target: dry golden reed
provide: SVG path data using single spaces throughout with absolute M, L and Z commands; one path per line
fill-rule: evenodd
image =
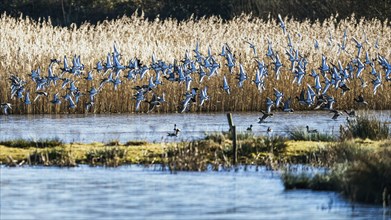
M 323 22 L 297 21 L 291 19 L 283 18 L 294 45 L 308 60 L 307 73 L 301 86 L 291 83 L 294 77 L 290 69 L 290 63 L 285 52 L 288 42 L 276 19 L 262 20 L 245 14 L 228 21 L 213 17 L 207 19 L 179 21 L 173 19 L 148 21 L 141 16 L 135 15 L 110 21 L 105 20 L 95 25 L 85 23 L 78 27 L 74 24 L 67 27 L 53 26 L 49 20 L 34 21 L 28 18 L 13 18 L 4 14 L 0 18 L 1 33 L 0 38 L 0 102 L 9 102 L 13 105 L 12 113 L 85 113 L 84 105 L 89 101 L 87 91 L 93 86 L 98 87 L 102 76 L 94 71 L 94 81 L 88 82 L 81 78 L 76 78 L 76 86 L 85 94 L 76 109 L 69 109 L 66 100 L 59 106 L 54 106 L 49 101 L 55 92 L 65 96 L 65 90 L 61 90 L 59 85 L 48 87 L 49 97 L 40 99 L 27 107 L 21 99 L 11 99 L 9 78 L 12 73 L 27 81 L 26 91 L 30 91 L 32 101 L 35 96 L 35 87 L 28 75 L 34 69 L 40 67 L 42 76 L 47 75 L 50 59 L 55 58 L 62 60 L 65 54 L 71 64 L 73 55 L 81 55 L 81 61 L 85 66 L 84 74 L 93 69 L 98 61 L 105 62 L 107 54 L 113 52 L 113 44 L 115 43 L 121 55 L 121 63 L 127 66 L 129 59 L 138 58 L 149 67 L 153 52 L 158 59 L 172 64 L 175 59 L 179 61 L 183 59 L 187 50 L 192 57 L 198 40 L 201 54 L 206 54 L 209 45 L 221 66 L 217 75 L 209 79 L 205 78 L 203 84 L 198 83 L 198 76 L 193 76 L 192 88 L 208 86 L 208 94 L 210 98 L 202 107 L 195 105 L 190 109 L 194 111 L 257 111 L 265 107 L 265 97 L 274 98 L 273 87 L 284 93 L 284 100 L 290 97 L 298 96 L 302 88 L 306 88 L 306 83 L 313 85 L 313 78 L 308 75 L 313 68 L 319 72 L 322 54 L 326 55 L 328 63 L 337 64 L 339 59 L 344 67 L 351 61 L 357 52 L 352 36 L 364 43 L 361 59 L 363 61 L 367 50 L 372 60 L 376 58 L 378 54 L 390 60 L 391 49 L 391 31 L 389 21 L 369 20 L 360 20 L 348 19 L 337 22 L 335 18 L 331 17 Z M 359 80 L 354 80 L 349 84 L 351 90 L 342 96 L 341 91 L 330 87 L 328 94 L 336 97 L 335 109 L 356 108 L 353 98 L 362 93 L 369 103 L 368 109 L 391 109 L 391 83 L 384 80 L 384 70 L 377 63 L 376 68 L 383 73 L 383 84 L 374 96 L 370 75 L 370 67 L 366 67 L 363 74 L 369 85 L 362 90 Z M 127 81 L 124 77 L 120 78 L 123 82 L 116 91 L 108 84 L 96 97 L 95 104 L 92 111 L 96 113 L 113 112 L 135 112 L 135 102 L 133 96 L 137 92 L 131 88 L 137 85 L 147 84 L 149 77 L 155 75 L 154 70 L 149 70 L 148 77 L 136 82 Z M 154 91 L 159 94 L 165 92 L 167 102 L 160 107 L 159 112 L 175 112 L 180 108 L 185 92 L 184 84 L 172 83 L 162 79 L 164 84 Z M 268 66 L 269 76 L 266 80 L 266 89 L 261 94 L 252 82 L 255 77 L 256 63 L 251 49 L 245 40 L 254 43 L 260 60 L 264 60 Z M 284 65 L 281 75 L 281 79 L 277 81 L 274 76 L 272 62 L 266 55 L 269 38 L 272 42 L 274 51 L 278 53 Z M 217 55 L 221 52 L 223 44 L 228 44 L 237 60 L 234 74 L 229 74 L 225 59 Z M 236 76 L 239 71 L 239 63 L 243 64 L 248 76 L 243 89 L 237 88 Z M 345 29 L 347 30 L 347 50 L 350 54 L 343 52 L 338 53 L 340 43 Z M 227 76 L 232 92 L 229 97 L 221 88 L 223 74 Z M 294 109 L 313 109 L 300 106 L 295 100 L 292 104 Z M 149 106 L 144 101 L 141 105 L 141 112 L 146 112 Z M 319 50 L 314 49 L 314 39 L 319 40 Z M 54 67 L 55 74 L 61 74 L 60 65 Z M 378 39 L 378 50 L 373 46 Z M 120 76 L 126 75 L 124 70 Z M 151 99 L 149 93 L 146 99 Z

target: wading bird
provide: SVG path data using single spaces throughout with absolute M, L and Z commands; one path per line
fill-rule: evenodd
M 317 129 L 312 129 L 310 130 L 308 125 L 307 124 L 306 129 L 307 133 L 318 133 Z
M 177 137 L 179 135 L 180 131 L 179 127 L 178 129 L 175 123 L 174 125 L 174 132 L 169 132 L 167 135 L 170 137 Z

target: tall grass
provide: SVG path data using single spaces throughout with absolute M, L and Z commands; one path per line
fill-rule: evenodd
M 295 173 L 288 172 L 284 172 L 282 175 L 283 184 L 286 189 L 304 189 L 321 190 L 325 191 L 330 190 L 338 190 L 339 188 L 338 176 L 336 172 L 326 173 L 321 173 L 323 172 L 313 174 L 305 172 Z
M 162 157 L 163 167 L 168 169 L 173 172 L 180 171 L 197 171 L 230 169 L 233 165 L 233 152 L 231 136 L 227 133 L 215 133 L 211 134 L 208 134 L 204 140 L 198 140 L 186 143 L 179 143 L 169 147 Z M 285 142 L 287 139 L 277 136 L 269 137 L 259 136 L 255 136 L 248 133 L 239 133 L 237 141 L 237 160 L 238 164 L 249 165 L 264 165 L 271 169 L 275 169 L 285 161 L 285 157 L 283 154 L 288 146 Z
M 84 105 L 88 102 L 88 95 L 83 96 L 75 109 L 68 109 L 68 103 L 64 100 L 60 106 L 53 106 L 49 101 L 55 92 L 65 96 L 65 89 L 60 89 L 60 85 L 48 87 L 49 98 L 41 98 L 31 105 L 26 107 L 22 99 L 11 99 L 9 75 L 14 74 L 28 82 L 25 89 L 34 98 L 35 87 L 28 75 L 33 69 L 41 68 L 41 75 L 46 76 L 51 58 L 63 59 L 66 54 L 69 63 L 74 55 L 81 55 L 81 61 L 85 66 L 85 73 L 92 70 L 95 77 L 92 82 L 67 74 L 63 75 L 77 81 L 76 85 L 82 93 L 87 93 L 91 86 L 98 87 L 103 76 L 92 69 L 100 61 L 105 62 L 107 53 L 112 52 L 114 41 L 121 54 L 121 63 L 126 65 L 130 59 L 138 58 L 146 65 L 150 66 L 152 54 L 167 63 L 173 63 L 174 59 L 182 60 L 188 50 L 191 56 L 198 40 L 201 54 L 207 54 L 208 45 L 221 65 L 218 75 L 199 83 L 198 76 L 193 76 L 192 87 L 209 87 L 208 94 L 210 98 L 203 107 L 193 106 L 190 111 L 254 111 L 265 107 L 265 97 L 273 97 L 273 86 L 282 92 L 285 98 L 297 96 L 307 83 L 313 84 L 313 77 L 306 76 L 301 86 L 291 83 L 294 77 L 290 70 L 288 58 L 285 54 L 287 39 L 274 19 L 264 20 L 245 15 L 226 21 L 216 17 L 205 19 L 179 21 L 172 19 L 150 21 L 136 15 L 111 21 L 104 21 L 94 25 L 87 23 L 78 26 L 59 27 L 53 26 L 49 20 L 34 21 L 28 18 L 12 18 L 4 14 L 0 18 L 2 30 L 0 41 L 1 48 L 8 48 L 0 51 L 0 101 L 13 103 L 12 113 L 85 113 Z M 347 65 L 357 51 L 354 43 L 350 40 L 353 36 L 361 41 L 368 40 L 364 45 L 361 60 L 367 51 L 372 59 L 379 54 L 390 59 L 391 33 L 388 21 L 381 22 L 375 19 L 369 21 L 350 18 L 337 22 L 336 17 L 331 17 L 323 22 L 311 22 L 307 20 L 300 22 L 291 19 L 283 18 L 294 45 L 308 61 L 307 72 L 320 67 L 322 53 L 328 57 L 327 62 L 337 64 L 339 59 L 343 66 Z M 135 102 L 132 98 L 137 91 L 130 89 L 137 85 L 147 84 L 149 77 L 154 76 L 154 71 L 150 70 L 146 78 L 134 82 L 121 78 L 123 82 L 116 91 L 109 84 L 97 95 L 92 111 L 96 113 L 113 112 L 135 112 Z M 340 91 L 333 89 L 328 92 L 337 99 L 336 108 L 356 108 L 353 98 L 362 93 L 372 109 L 390 109 L 391 96 L 389 83 L 384 81 L 375 96 L 372 91 L 372 84 L 362 90 L 359 80 L 353 80 L 350 84 L 351 90 L 342 96 Z M 159 93 L 165 92 L 167 102 L 159 108 L 158 112 L 176 112 L 184 98 L 185 88 L 184 84 L 173 83 L 163 80 L 164 84 L 154 90 Z M 256 64 L 252 51 L 243 40 L 248 40 L 255 44 L 260 58 L 268 65 L 269 76 L 266 80 L 266 89 L 261 94 L 251 82 L 255 77 Z M 280 57 L 284 65 L 279 82 L 275 79 L 272 62 L 265 54 L 267 50 L 267 38 L 272 41 L 273 49 Z M 237 63 L 233 74 L 229 74 L 225 59 L 217 56 L 226 42 L 236 57 Z M 242 89 L 237 87 L 236 76 L 240 62 L 249 76 Z M 348 34 L 347 53 L 338 53 L 338 45 L 346 28 Z M 222 89 L 222 75 L 226 75 L 231 88 L 231 95 L 226 95 Z M 369 84 L 371 80 L 369 66 L 362 75 Z M 294 109 L 307 109 L 295 101 L 291 104 Z M 315 50 L 313 44 L 315 37 L 319 42 L 320 50 Z M 53 65 L 54 74 L 61 74 L 60 66 Z M 141 111 L 147 111 L 147 103 L 141 103 Z M 378 39 L 379 49 L 373 46 Z M 383 71 L 379 65 L 375 65 L 378 71 Z M 151 94 L 147 94 L 147 99 L 151 99 Z M 328 43 L 330 34 L 333 40 Z M 122 71 L 121 76 L 126 75 Z
M 192 141 L 194 142 L 178 144 L 167 149 L 167 152 L 163 156 L 163 168 L 167 167 L 171 172 L 182 171 L 204 171 L 210 169 L 214 170 L 218 170 L 223 167 L 230 167 L 232 163 L 232 159 L 230 159 L 229 154 L 232 155 L 232 151 L 223 145 L 218 145 L 211 141 Z
M 391 191 L 390 193 L 391 185 L 391 153 L 390 146 L 374 153 L 362 155 L 350 166 L 349 165 L 346 171 L 346 183 L 344 188 L 344 192 L 349 195 L 353 200 L 367 202 L 382 203 L 386 206 L 391 205 Z
M 314 152 L 316 161 L 310 161 L 314 164 L 322 166 L 327 168 L 326 172 L 310 173 L 306 170 L 298 173 L 288 169 L 282 176 L 284 185 L 288 189 L 299 188 L 319 190 L 330 190 L 342 192 L 346 196 L 354 201 L 382 204 L 386 206 L 390 205 L 391 170 L 391 149 L 389 143 L 385 147 L 377 148 L 371 148 L 352 142 L 338 142 L 330 144 L 316 152 Z
M 361 147 L 358 143 L 351 141 L 344 141 L 340 142 L 336 142 L 327 144 L 326 147 L 322 147 L 318 149 L 312 153 L 314 155 L 310 161 L 307 161 L 312 164 L 324 167 L 331 167 L 335 164 L 344 163 L 350 163 L 356 160 L 361 155 L 363 155 L 371 153 L 372 149 Z
M 85 158 L 86 156 L 86 163 L 95 166 L 99 165 L 104 166 L 116 167 L 123 164 L 126 159 L 127 151 L 126 149 L 117 147 L 105 147 L 104 149 L 92 150 L 86 153 Z
M 317 132 L 315 133 L 308 133 L 306 129 L 305 131 L 305 128 L 299 127 L 290 127 L 286 128 L 288 129 L 289 138 L 296 141 L 300 140 L 311 141 L 334 141 L 338 139 L 333 135 L 331 134 Z
M 74 153 L 70 150 L 66 149 L 63 147 L 58 149 L 54 148 L 41 150 L 36 150 L 32 153 L 28 155 L 27 160 L 28 164 L 31 165 L 58 166 L 69 167 L 73 167 L 77 165 L 76 161 L 76 157 Z
M 10 140 L 0 141 L 0 145 L 3 145 L 8 147 L 21 148 L 35 147 L 38 148 L 50 148 L 60 146 L 64 144 L 63 141 L 57 138 L 52 138 L 54 139 L 41 139 L 37 140 L 21 139 Z
M 373 116 L 372 117 L 364 114 L 358 116 L 353 120 L 348 121 L 346 126 L 341 128 L 341 136 L 343 139 L 352 138 L 359 138 L 364 139 L 368 138 L 372 140 L 378 140 L 387 139 L 390 135 L 390 128 L 386 122 L 382 122 L 377 118 Z

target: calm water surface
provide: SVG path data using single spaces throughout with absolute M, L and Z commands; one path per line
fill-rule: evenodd
M 8 168 L 1 165 L 0 187 L 1 185 L 0 219 L 122 219 L 273 219 L 391 219 L 391 211 L 379 207 L 349 203 L 336 194 L 329 192 L 316 192 L 303 190 L 291 191 L 285 191 L 278 173 L 274 171 L 268 171 L 263 168 L 256 172 L 252 167 L 250 171 L 208 172 L 199 173 L 187 172 L 181 172 L 176 174 L 135 166 L 125 166 L 117 168 L 105 168 L 82 166 L 75 168 L 36 167 Z
M 111 140 L 118 140 L 123 143 L 130 140 L 145 140 L 151 142 L 167 142 L 183 140 L 191 140 L 204 137 L 206 133 L 225 131 L 229 129 L 227 121 L 226 113 L 213 113 L 207 114 L 203 113 L 201 114 L 111 114 L 89 115 L 7 115 L 9 116 L 0 115 L 0 140 L 20 138 L 30 139 L 51 138 L 57 137 L 66 142 L 81 142 L 85 143 L 96 142 L 107 142 Z M 245 131 L 252 123 L 253 127 L 253 133 L 257 135 L 265 135 L 268 127 L 273 128 L 273 134 L 286 135 L 288 128 L 292 128 L 297 127 L 304 130 L 306 125 L 323 133 L 335 134 L 339 134 L 339 125 L 346 123 L 346 116 L 342 116 L 335 120 L 330 119 L 333 114 L 326 111 L 310 111 L 306 112 L 283 113 L 279 112 L 275 113 L 274 117 L 267 119 L 265 123 L 259 124 L 258 119 L 262 114 L 256 112 L 246 113 L 233 113 L 233 121 L 239 131 Z M 368 114 L 375 115 L 381 120 L 386 121 L 391 121 L 391 111 L 369 111 Z M 179 137 L 168 137 L 167 133 L 173 131 L 175 123 L 181 130 Z

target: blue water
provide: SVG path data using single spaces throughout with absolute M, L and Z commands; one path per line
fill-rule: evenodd
M 118 140 L 122 143 L 132 140 L 144 140 L 150 142 L 169 142 L 183 140 L 190 140 L 202 138 L 207 133 L 226 131 L 229 129 L 226 113 L 204 113 L 200 114 L 111 114 L 89 115 L 0 115 L 0 140 L 14 139 L 19 138 L 29 139 L 58 138 L 67 143 L 74 142 L 90 143 L 93 142 L 107 142 L 113 140 Z M 244 131 L 252 124 L 254 135 L 265 135 L 268 127 L 271 127 L 274 135 L 287 135 L 288 129 L 298 128 L 304 130 L 307 124 L 311 129 L 316 129 L 320 132 L 334 135 L 339 135 L 339 126 L 346 123 L 346 116 L 341 116 L 336 120 L 332 120 L 333 113 L 325 111 L 307 111 L 290 113 L 276 112 L 274 116 L 263 123 L 258 123 L 261 113 L 256 112 L 238 113 L 233 113 L 233 121 L 239 132 Z M 391 111 L 370 111 L 366 114 L 376 115 L 381 121 L 391 121 Z M 174 124 L 176 124 L 181 131 L 178 137 L 168 137 L 167 132 L 173 132 Z
M 1 165 L 0 187 L 1 185 L 0 219 L 141 219 L 293 219 L 391 219 L 391 211 L 375 206 L 349 203 L 337 194 L 330 192 L 317 192 L 305 190 L 285 191 L 277 171 L 269 171 L 263 168 L 256 172 L 253 166 L 248 171 L 208 172 L 181 172 L 174 174 L 156 169 L 137 166 L 126 166 L 115 168 L 109 168 L 82 166 L 74 168 L 39 167 L 29 167 L 9 168 Z

